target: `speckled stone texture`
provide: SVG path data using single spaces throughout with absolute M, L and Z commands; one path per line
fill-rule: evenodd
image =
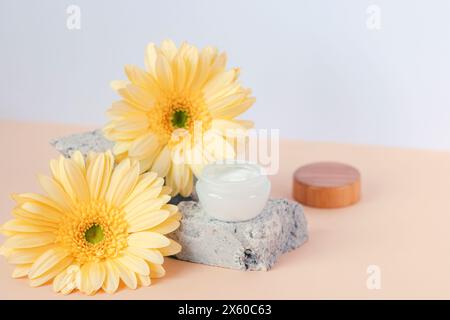
M 280 255 L 299 247 L 308 240 L 307 223 L 301 204 L 284 199 L 271 199 L 267 204 L 262 213 L 253 219 L 242 222 L 223 222 L 210 217 L 201 207 L 199 203 L 191 201 L 180 202 L 178 206 L 183 215 L 181 227 L 171 235 L 176 240 L 182 245 L 183 249 L 176 257 L 181 260 L 234 269 L 251 271 L 268 270 L 273 266 Z

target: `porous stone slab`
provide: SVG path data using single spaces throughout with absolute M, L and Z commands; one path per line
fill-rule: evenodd
M 296 202 L 285 199 L 270 199 L 260 214 L 251 220 L 240 222 L 224 222 L 210 217 L 202 208 L 200 203 L 192 201 L 184 201 L 177 204 L 183 216 L 180 228 L 170 235 L 182 245 L 182 251 L 175 257 L 181 260 L 240 270 L 269 270 L 275 263 L 280 255 L 295 249 L 305 243 L 308 239 L 307 222 L 301 205 Z
M 51 145 L 55 147 L 55 149 L 66 157 L 71 156 L 74 151 L 79 150 L 85 157 L 89 151 L 98 152 L 103 152 L 112 149 L 114 144 L 111 140 L 106 139 L 102 133 L 101 129 L 97 130 L 75 134 L 53 139 L 50 142 Z

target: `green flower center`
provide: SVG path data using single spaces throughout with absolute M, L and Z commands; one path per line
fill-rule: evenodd
M 103 230 L 101 226 L 97 224 L 95 224 L 93 225 L 85 231 L 84 238 L 85 236 L 86 241 L 92 244 L 96 244 L 100 242 L 104 239 L 104 234 Z
M 186 128 L 187 123 L 188 119 L 188 114 L 186 111 L 182 110 L 177 110 L 173 113 L 171 121 L 174 128 Z

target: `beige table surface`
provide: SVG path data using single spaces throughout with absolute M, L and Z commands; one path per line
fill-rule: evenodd
M 450 152 L 422 151 L 370 146 L 294 141 L 282 141 L 280 173 L 272 177 L 273 197 L 291 197 L 291 176 L 297 166 L 313 161 L 332 160 L 348 162 L 359 168 L 362 174 L 362 201 L 356 205 L 344 209 L 324 210 L 305 208 L 309 225 L 310 241 L 293 252 L 283 255 L 273 269 L 267 272 L 243 272 L 168 259 L 164 262 L 168 273 L 164 278 L 154 281 L 152 286 L 135 290 L 122 289 L 113 296 L 101 293 L 93 297 L 87 297 L 78 293 L 66 296 L 54 294 L 50 285 L 30 289 L 25 279 L 14 280 L 9 276 L 13 268 L 0 256 L 0 299 L 7 299 L 99 299 L 292 299 L 315 298 L 450 298 Z M 13 204 L 8 195 L 13 192 L 40 191 L 36 179 L 36 173 L 49 173 L 48 161 L 57 154 L 48 143 L 49 139 L 67 134 L 85 131 L 87 128 L 65 125 L 22 123 L 0 120 L 0 224 L 9 219 Z M 368 265 L 379 265 L 381 273 L 381 290 L 368 290 L 366 283 L 368 277 L 367 270 Z

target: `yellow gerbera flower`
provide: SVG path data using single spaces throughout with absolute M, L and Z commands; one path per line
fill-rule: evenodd
M 13 209 L 14 219 L 7 222 L 2 226 L 2 231 L 7 237 L 1 251 L 10 263 L 17 265 L 13 273 L 13 277 L 28 277 L 32 286 L 38 286 L 52 280 L 54 290 L 66 294 L 77 288 L 87 294 L 92 294 L 102 288 L 109 293 L 116 292 L 121 279 L 129 288 L 135 289 L 138 285 L 149 286 L 151 278 L 162 277 L 165 272 L 162 266 L 164 256 L 175 254 L 181 249 L 180 245 L 163 235 L 178 229 L 181 216 L 176 207 L 167 203 L 170 199 L 168 187 L 163 186 L 163 181 L 154 171 L 140 175 L 139 162 L 126 158 L 115 167 L 115 160 L 111 152 L 95 154 L 91 153 L 85 161 L 80 152 L 75 152 L 70 159 L 61 157 L 50 162 L 52 177 L 39 176 L 39 181 L 47 196 L 31 193 L 12 195 L 18 205 Z
M 250 89 L 243 89 L 238 82 L 239 69 L 226 70 L 226 53 L 219 54 L 217 48 L 205 47 L 200 51 L 185 42 L 178 49 L 171 40 L 164 40 L 159 48 L 152 43 L 148 45 L 145 58 L 146 71 L 127 65 L 125 71 L 129 81 L 114 81 L 111 86 L 121 95 L 122 100 L 114 103 L 107 113 L 111 120 L 104 130 L 105 137 L 115 142 L 114 152 L 120 158 L 125 156 L 139 160 L 143 171 L 150 169 L 166 179 L 166 185 L 171 186 L 173 195 L 179 194 L 186 196 L 192 192 L 193 182 L 193 174 L 198 175 L 205 164 L 209 162 L 234 157 L 234 149 L 225 136 L 227 129 L 248 129 L 254 125 L 249 121 L 234 119 L 248 109 L 254 102 Z M 201 129 L 201 143 L 186 143 L 185 136 L 194 137 L 196 125 Z M 175 160 L 180 153 L 183 161 Z

